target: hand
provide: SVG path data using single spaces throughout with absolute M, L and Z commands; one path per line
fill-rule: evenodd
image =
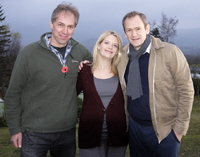
M 82 68 L 84 63 L 85 64 L 89 63 L 89 61 L 87 60 L 83 60 L 85 61 L 81 61 L 79 66 L 78 70 L 79 72 Z
M 22 133 L 21 132 L 14 135 L 11 136 L 11 141 L 13 144 L 15 148 L 21 148 L 22 142 Z
M 175 134 L 178 140 L 181 141 L 183 135 L 181 135 L 177 133 L 174 131 Z

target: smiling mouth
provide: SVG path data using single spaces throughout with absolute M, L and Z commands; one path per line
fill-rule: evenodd
M 104 50 L 109 53 L 113 53 L 113 52 L 109 50 Z
M 68 36 L 61 35 L 60 37 L 63 38 L 67 38 Z
M 140 39 L 138 38 L 134 39 L 131 40 L 136 41 Z
M 60 38 L 64 39 L 68 38 L 68 35 L 60 35 Z

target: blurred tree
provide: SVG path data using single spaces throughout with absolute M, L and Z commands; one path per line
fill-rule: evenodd
M 162 18 L 160 24 L 161 25 L 157 25 L 155 21 L 154 20 L 152 24 L 151 22 L 151 34 L 154 36 L 159 38 L 163 41 L 167 42 L 174 43 L 173 40 L 173 39 L 176 35 L 177 31 L 176 32 L 176 27 L 178 23 L 179 20 L 175 18 L 177 17 L 171 18 L 173 17 L 167 18 L 167 17 L 163 12 L 162 14 Z
M 8 47 L 10 42 L 10 37 L 11 35 L 9 30 L 9 26 L 7 25 L 0 25 L 0 56 L 6 56 L 6 52 L 8 51 Z M 1 23 L 5 20 L 6 16 L 5 18 L 3 11 L 1 4 L 0 6 L 0 23 Z
M 9 50 L 10 37 L 11 35 L 9 30 L 7 29 L 9 28 L 8 25 L 0 25 L 0 97 L 2 98 L 5 92 L 5 82 L 4 82 L 6 75 L 7 56 L 8 48 Z M 6 16 L 5 18 L 3 10 L 2 8 L 2 5 L 0 5 L 0 23 L 1 23 L 5 20 Z
M 10 32 L 10 28 L 9 25 L 0 25 L 0 98 L 2 98 L 3 100 L 7 87 L 8 87 L 11 74 L 16 58 L 17 54 L 18 54 L 20 49 L 21 49 L 21 35 L 20 33 Z M 0 7 L 0 22 L 2 22 L 4 21 L 6 17 L 2 15 L 4 15 L 1 4 Z
M 158 27 L 160 31 L 160 33 L 163 39 L 163 41 L 169 42 L 173 43 L 173 39 L 176 35 L 176 31 L 177 32 L 175 28 L 176 28 L 177 25 L 179 20 L 177 19 L 175 18 L 177 17 L 171 18 L 173 17 L 167 18 L 167 17 L 163 12 L 162 15 L 161 23 Z
M 7 55 L 10 56 L 10 55 L 17 56 L 21 48 L 21 34 L 17 32 L 15 33 L 16 32 L 13 33 L 12 31 L 10 40 L 9 49 Z
M 163 42 L 163 39 L 160 35 L 159 28 L 155 27 L 157 28 L 155 28 L 150 32 L 151 34 L 152 35 L 157 38 L 160 38 Z

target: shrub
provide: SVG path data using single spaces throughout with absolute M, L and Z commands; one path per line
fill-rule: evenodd
M 0 118 L 0 127 L 4 127 L 7 126 L 5 115 L 5 106 L 3 106 L 3 114 Z
M 78 97 L 77 98 L 78 111 L 78 117 L 80 117 L 80 115 L 82 107 L 82 99 Z
M 200 79 L 198 78 L 193 78 L 193 82 L 195 93 L 195 95 L 198 95 L 196 96 L 200 95 Z

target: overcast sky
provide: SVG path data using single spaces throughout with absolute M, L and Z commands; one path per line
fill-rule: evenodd
M 163 13 L 167 15 L 167 17 L 176 17 L 179 21 L 176 29 L 185 28 L 200 28 L 200 0 L 133 0 L 72 0 L 65 2 L 70 2 L 78 8 L 80 13 L 80 18 L 79 23 L 75 31 L 74 38 L 80 42 L 85 39 L 96 38 L 105 30 L 112 30 L 116 31 L 121 34 L 122 38 L 124 35 L 122 29 L 121 21 L 124 15 L 129 12 L 135 10 L 146 14 L 149 22 L 153 22 L 155 20 L 158 24 L 161 19 L 161 14 Z M 12 32 L 19 32 L 22 36 L 22 44 L 25 45 L 38 40 L 42 34 L 46 32 L 51 31 L 49 27 L 50 20 L 51 14 L 53 10 L 57 5 L 64 1 L 54 0 L 1 0 L 0 5 L 3 5 L 4 14 L 6 17 L 5 24 L 9 24 Z

